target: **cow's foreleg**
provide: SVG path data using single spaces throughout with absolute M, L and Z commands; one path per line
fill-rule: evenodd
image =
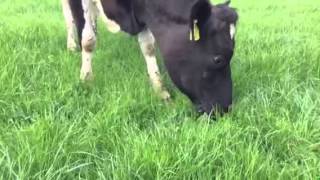
M 69 0 L 61 0 L 62 4 L 63 12 L 66 24 L 67 30 L 67 48 L 71 51 L 75 51 L 77 47 L 77 45 L 76 38 L 77 40 L 76 28 L 75 21 L 73 17 L 71 9 Z
M 92 65 L 92 58 L 96 43 L 96 20 L 98 11 L 97 10 L 95 3 L 91 0 L 82 0 L 82 7 L 83 5 L 85 23 L 84 28 L 82 32 L 82 38 L 81 42 L 82 48 L 82 64 L 80 76 L 80 79 L 84 81 L 92 80 L 93 78 Z
M 155 40 L 150 30 L 146 30 L 138 34 L 138 36 L 139 44 L 145 59 L 150 80 L 151 80 L 152 85 L 156 92 L 160 94 L 161 98 L 165 100 L 169 100 L 170 99 L 170 95 L 166 89 L 164 88 L 161 80 L 160 73 L 155 54 Z

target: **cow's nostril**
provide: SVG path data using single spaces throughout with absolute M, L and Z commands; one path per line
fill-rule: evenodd
M 202 114 L 205 113 L 205 112 L 202 107 L 201 105 L 197 105 L 196 108 L 198 113 Z

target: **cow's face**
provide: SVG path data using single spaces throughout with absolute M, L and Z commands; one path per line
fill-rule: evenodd
M 199 112 L 205 112 L 210 114 L 216 110 L 220 112 L 227 112 L 232 104 L 232 84 L 230 63 L 234 50 L 234 36 L 237 17 L 237 13 L 226 4 L 213 6 L 205 2 L 196 4 L 192 9 L 190 28 L 189 28 L 191 39 L 183 37 L 187 33 L 177 29 L 172 29 L 174 42 L 172 42 L 171 49 L 168 57 L 175 60 L 169 60 L 167 66 L 171 77 L 180 90 L 187 95 L 196 107 Z

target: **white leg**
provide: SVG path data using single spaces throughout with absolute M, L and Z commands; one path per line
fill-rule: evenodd
M 80 76 L 80 79 L 84 81 L 92 80 L 93 78 L 92 65 L 92 58 L 96 43 L 96 26 L 97 10 L 95 4 L 92 0 L 82 0 L 82 5 L 84 10 L 84 14 L 85 24 L 82 34 L 82 42 L 81 40 L 82 48 L 82 64 Z
M 62 0 L 62 5 L 64 17 L 66 22 L 67 32 L 67 48 L 71 51 L 75 51 L 77 48 L 77 41 L 76 43 L 77 36 L 76 27 L 73 16 L 72 15 L 71 9 L 70 7 L 69 0 Z
M 106 25 L 108 30 L 113 33 L 117 33 L 121 30 L 119 25 L 115 22 L 111 20 L 105 15 L 101 2 L 101 0 L 95 0 L 96 5 L 99 11 L 99 14 L 103 21 Z
M 159 68 L 157 64 L 157 61 L 155 55 L 155 40 L 150 30 L 146 30 L 138 34 L 138 36 L 139 44 L 145 59 L 150 80 L 151 80 L 152 85 L 156 92 L 160 93 L 161 98 L 165 99 L 166 100 L 170 99 L 170 95 L 167 90 L 163 87 L 162 82 L 160 76 Z

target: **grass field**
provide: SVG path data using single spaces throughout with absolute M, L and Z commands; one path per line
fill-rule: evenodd
M 145 64 L 136 39 L 125 34 L 110 35 L 100 23 L 99 40 L 94 62 L 95 81 L 87 87 L 79 84 L 80 54 L 67 52 L 66 47 L 66 33 L 59 0 L 0 0 L 0 179 L 120 179 L 307 179 L 320 179 L 320 4 L 320 0 L 271 0 L 265 1 L 248 0 L 234 1 L 233 6 L 237 7 L 240 17 L 237 36 L 237 49 L 232 64 L 234 84 L 234 110 L 217 121 L 198 120 L 190 102 L 176 90 L 163 70 L 166 85 L 174 96 L 173 102 L 167 104 L 156 96 L 149 84 Z

